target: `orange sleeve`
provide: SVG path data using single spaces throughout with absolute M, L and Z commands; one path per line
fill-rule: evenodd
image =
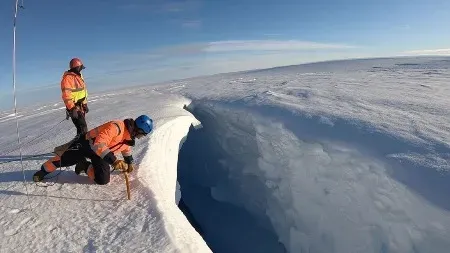
M 72 94 L 71 87 L 72 87 L 71 83 L 73 82 L 73 78 L 67 75 L 65 75 L 62 80 L 61 83 L 62 99 L 67 109 L 71 110 L 75 105 L 72 98 Z
M 100 157 L 109 163 L 112 164 L 116 159 L 115 155 L 112 153 L 108 146 L 114 137 L 118 135 L 120 130 L 114 123 L 110 122 L 97 136 L 94 143 L 93 142 L 92 150 Z

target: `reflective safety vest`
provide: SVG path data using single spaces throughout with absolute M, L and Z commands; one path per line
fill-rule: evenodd
M 66 71 L 63 76 L 61 83 L 62 97 L 67 109 L 70 110 L 74 107 L 76 103 L 80 103 L 87 104 L 87 95 L 88 95 L 85 83 L 83 77 L 71 72 Z
M 111 164 L 116 160 L 115 155 L 120 152 L 123 157 L 131 156 L 131 147 L 127 143 L 132 140 L 129 132 L 125 125 L 125 121 L 110 121 L 91 130 L 86 134 L 86 137 L 89 141 L 90 147 L 96 154 L 107 162 Z

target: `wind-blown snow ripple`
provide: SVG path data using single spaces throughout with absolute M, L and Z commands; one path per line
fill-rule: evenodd
M 202 122 L 203 128 L 199 130 L 191 130 L 180 152 L 178 174 L 183 199 L 200 227 L 206 241 L 215 252 L 243 252 L 253 248 L 253 252 L 292 252 L 446 252 L 450 245 L 449 234 L 450 216 L 448 212 L 448 202 L 440 191 L 447 192 L 448 188 L 442 183 L 448 179 L 435 170 L 420 167 L 421 165 L 388 157 L 382 147 L 392 144 L 388 150 L 398 154 L 411 148 L 408 143 L 381 133 L 374 133 L 370 127 L 343 120 L 303 115 L 272 106 L 250 106 L 246 104 L 200 101 L 189 106 L 189 110 Z

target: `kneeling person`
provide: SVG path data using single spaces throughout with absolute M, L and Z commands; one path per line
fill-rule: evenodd
M 76 174 L 84 172 L 93 180 L 98 184 L 107 184 L 110 180 L 110 165 L 116 170 L 131 172 L 133 169 L 133 159 L 131 149 L 135 142 L 135 138 L 140 138 L 150 133 L 153 128 L 153 120 L 144 114 L 134 120 L 130 119 L 111 121 L 97 127 L 91 130 L 87 133 L 72 141 L 65 152 L 60 156 L 55 156 L 44 163 L 39 171 L 34 174 L 33 179 L 36 182 L 42 181 L 46 175 L 54 171 L 59 167 L 71 166 L 76 164 L 75 169 Z M 120 152 L 125 160 L 120 160 L 115 156 Z M 90 158 L 91 162 L 87 162 L 86 158 Z

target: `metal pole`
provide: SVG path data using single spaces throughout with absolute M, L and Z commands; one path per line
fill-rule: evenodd
M 23 158 L 21 144 L 19 131 L 19 127 L 17 111 L 16 87 L 16 24 L 19 5 L 19 0 L 16 0 L 15 4 L 15 8 L 13 26 L 13 57 L 12 61 L 13 67 L 13 86 L 14 108 L 14 113 L 16 121 L 16 127 L 17 139 L 19 147 L 20 157 L 20 161 L 23 177 L 23 181 L 26 192 L 27 199 L 29 204 L 30 204 L 29 195 L 26 182 L 26 178 L 24 170 L 23 162 Z

